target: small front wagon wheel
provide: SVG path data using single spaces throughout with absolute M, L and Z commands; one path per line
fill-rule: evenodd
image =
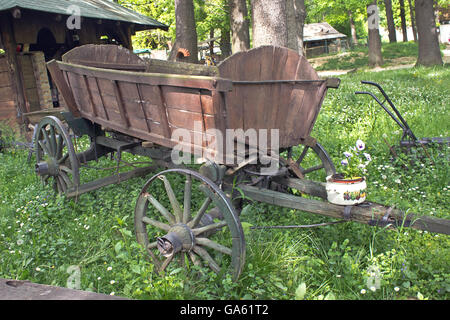
M 238 216 L 229 200 L 215 183 L 194 171 L 183 169 L 171 169 L 159 173 L 152 177 L 144 186 L 137 201 L 135 209 L 135 231 L 137 240 L 146 250 L 152 259 L 158 272 L 166 270 L 172 262 L 178 261 L 183 264 L 200 266 L 204 264 L 217 273 L 224 269 L 231 269 L 234 281 L 238 279 L 243 269 L 245 258 L 245 243 L 243 230 Z
M 70 189 L 80 186 L 79 164 L 71 138 L 68 132 L 61 121 L 57 118 L 53 116 L 47 116 L 40 121 L 36 130 L 35 137 L 36 159 L 35 171 L 40 176 L 44 183 L 51 182 L 54 190 L 61 194 Z

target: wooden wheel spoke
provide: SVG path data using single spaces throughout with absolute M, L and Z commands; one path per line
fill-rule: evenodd
M 183 217 L 182 221 L 185 225 L 188 221 L 191 213 L 191 207 L 192 179 L 190 175 L 186 175 L 185 187 L 184 198 Z
M 65 183 L 68 188 L 70 188 L 73 184 L 69 177 L 66 173 L 61 171 L 60 174 L 61 177 Z
M 45 154 L 47 154 L 48 156 L 52 156 L 51 155 L 50 151 L 45 142 L 46 141 L 39 140 L 38 143 L 40 147 L 41 147 Z
M 232 255 L 232 249 L 229 248 L 213 241 L 207 238 L 196 238 L 196 242 L 198 245 L 205 246 L 220 252 L 226 254 L 230 256 Z
M 151 249 L 149 250 L 156 248 L 157 246 L 157 241 L 155 241 L 153 242 L 149 244 L 148 243 L 147 249 Z
M 63 193 L 65 193 L 68 187 L 65 182 L 63 178 L 59 175 L 57 176 L 56 177 L 56 178 L 59 184 L 59 191 Z
M 65 162 L 69 157 L 69 153 L 64 154 L 61 158 L 60 157 L 57 161 L 58 164 L 65 163 Z
M 54 154 L 50 151 L 52 151 L 50 145 L 50 139 L 47 130 L 44 128 L 43 127 L 41 131 L 44 139 L 43 144 L 47 145 L 46 146 L 46 149 L 49 155 L 53 156 Z
M 218 228 L 222 228 L 228 225 L 226 221 L 221 221 L 216 223 L 210 224 L 206 226 L 194 229 L 192 231 L 195 236 L 197 236 L 208 231 L 210 231 Z
M 56 135 L 55 128 L 54 126 L 50 126 L 50 137 L 49 135 L 50 148 L 52 151 L 53 156 L 56 156 L 57 154 L 57 148 Z
M 73 174 L 73 171 L 69 168 L 63 165 L 60 165 L 59 168 L 60 170 L 68 174 Z
M 180 205 L 177 199 L 170 183 L 167 178 L 163 175 L 159 177 L 163 180 L 165 188 L 175 216 L 175 221 L 178 223 L 182 221 L 183 217 L 183 213 L 181 209 Z
M 166 224 L 159 221 L 157 221 L 147 217 L 143 217 L 142 220 L 145 224 L 148 224 L 158 228 L 164 230 L 168 232 L 170 230 L 170 226 Z
M 191 220 L 188 224 L 189 227 L 194 228 L 198 225 L 201 219 L 205 213 L 212 201 L 213 200 L 208 197 L 208 198 L 206 198 L 201 207 L 197 213 L 193 220 Z
M 201 266 L 201 262 L 197 257 L 197 256 L 194 252 L 190 251 L 189 250 L 188 254 L 191 260 L 194 264 L 196 266 Z
M 170 224 L 176 224 L 176 220 L 174 216 L 156 199 L 150 194 L 148 193 L 147 192 L 144 196 L 148 199 L 153 206 L 165 217 Z
M 300 166 L 300 164 L 304 159 L 310 148 L 309 146 L 305 146 L 300 156 L 296 162 L 298 166 L 299 164 Z
M 60 184 L 59 179 L 57 177 L 53 177 L 53 188 L 56 193 L 61 193 L 62 188 Z
M 202 259 L 206 261 L 211 269 L 217 273 L 219 273 L 221 268 L 220 267 L 218 263 L 212 258 L 206 250 L 198 246 L 195 246 L 193 249 L 194 252 L 199 255 Z
M 41 176 L 41 180 L 43 184 L 44 183 L 46 186 L 48 182 L 48 181 L 51 176 L 49 175 L 44 175 L 46 176 Z
M 166 259 L 161 266 L 160 269 L 161 272 L 165 270 L 166 268 L 170 263 L 173 259 L 174 255 L 173 254 L 168 257 Z
M 324 166 L 322 163 L 321 165 L 317 165 L 303 170 L 303 174 L 305 174 L 315 171 L 319 170 L 325 167 Z
M 56 144 L 56 154 L 55 154 L 57 159 L 60 159 L 62 157 L 62 153 L 64 146 L 64 142 L 63 137 L 60 133 L 57 137 Z

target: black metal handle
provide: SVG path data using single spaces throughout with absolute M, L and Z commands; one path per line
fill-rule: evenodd
M 403 130 L 403 135 L 402 140 L 405 135 L 409 135 L 413 140 L 417 140 L 416 136 L 415 136 L 404 118 L 403 118 L 398 110 L 380 85 L 377 83 L 369 81 L 361 81 L 362 84 L 366 84 L 371 85 L 377 87 L 391 107 L 395 114 L 397 115 L 398 119 L 396 118 L 394 114 L 387 109 L 383 102 L 380 102 L 378 98 L 373 94 L 369 92 L 363 91 L 365 92 L 359 91 L 355 92 L 355 94 L 368 94 L 374 98 L 377 102 L 391 117 Z

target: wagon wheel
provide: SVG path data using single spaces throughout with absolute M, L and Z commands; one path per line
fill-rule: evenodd
M 314 172 L 324 172 L 327 176 L 335 174 L 336 170 L 334 165 L 327 152 L 319 143 L 316 143 L 312 146 L 300 145 L 296 157 L 294 154 L 294 150 L 291 148 L 288 149 L 287 159 L 281 158 L 284 163 L 291 171 L 292 175 L 302 179 Z
M 80 185 L 79 168 L 79 164 L 72 141 L 68 132 L 59 119 L 53 116 L 49 116 L 42 119 L 37 128 L 35 144 L 36 150 L 36 172 L 41 178 L 44 183 L 52 182 L 53 189 L 60 194 L 64 193 L 71 188 L 75 188 Z
M 170 169 L 154 175 L 144 186 L 138 198 L 135 210 L 135 229 L 137 241 L 145 248 L 152 259 L 158 272 L 164 271 L 171 262 L 179 259 L 174 259 L 177 255 L 182 264 L 193 264 L 200 267 L 204 262 L 209 268 L 218 273 L 224 268 L 231 267 L 234 281 L 238 279 L 243 269 L 245 258 L 245 242 L 242 227 L 237 214 L 228 198 L 213 182 L 194 171 L 183 169 Z M 176 179 L 179 183 L 184 183 L 184 188 L 173 188 Z M 164 261 L 159 260 L 161 254 Z

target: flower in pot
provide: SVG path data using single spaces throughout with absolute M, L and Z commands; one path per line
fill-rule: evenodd
M 326 185 L 328 201 L 335 204 L 342 205 L 352 205 L 364 202 L 366 197 L 366 187 L 367 187 L 364 175 L 367 165 L 372 161 L 370 154 L 364 152 L 365 148 L 364 142 L 358 139 L 353 147 L 343 153 L 344 157 L 341 161 L 342 169 L 340 173 L 327 177 L 327 183 Z

